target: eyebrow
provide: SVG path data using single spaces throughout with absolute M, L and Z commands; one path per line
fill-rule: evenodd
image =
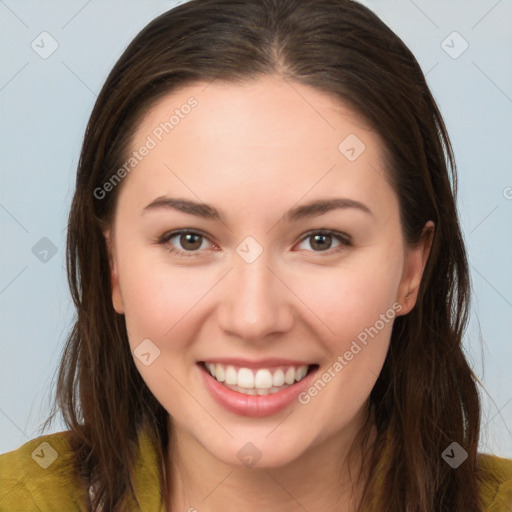
M 318 216 L 333 210 L 342 209 L 356 209 L 372 216 L 375 216 L 368 206 L 360 202 L 347 198 L 332 198 L 317 200 L 292 208 L 283 217 L 286 222 L 293 222 L 301 219 Z M 217 209 L 205 203 L 197 202 L 181 198 L 175 198 L 167 196 L 160 196 L 154 200 L 143 209 L 142 214 L 150 211 L 162 209 L 171 209 L 200 217 L 206 219 L 222 221 L 222 216 Z

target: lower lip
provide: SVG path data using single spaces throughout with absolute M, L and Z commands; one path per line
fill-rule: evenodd
M 310 386 L 318 367 L 315 368 L 300 381 L 278 392 L 266 395 L 246 395 L 230 389 L 225 386 L 212 377 L 202 364 L 198 364 L 202 374 L 206 387 L 216 402 L 232 413 L 244 416 L 253 417 L 263 417 L 275 414 L 283 410 L 296 400 L 299 394 L 304 391 Z

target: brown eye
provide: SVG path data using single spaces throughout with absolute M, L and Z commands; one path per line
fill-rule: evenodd
M 179 241 L 180 245 L 183 249 L 192 251 L 196 250 L 200 248 L 202 243 L 202 235 L 196 234 L 187 233 L 179 235 Z
M 166 247 L 170 252 L 180 256 L 196 256 L 202 253 L 203 250 L 208 248 L 208 246 L 211 242 L 207 236 L 195 231 L 175 231 L 164 235 L 157 240 L 157 243 Z
M 303 237 L 298 248 L 307 250 L 310 252 L 318 252 L 316 253 L 324 252 L 332 253 L 346 248 L 352 245 L 350 236 L 340 232 L 332 231 L 318 231 L 314 232 L 310 232 Z
M 310 237 L 310 245 L 313 249 L 321 251 L 329 249 L 332 243 L 332 235 L 319 234 Z

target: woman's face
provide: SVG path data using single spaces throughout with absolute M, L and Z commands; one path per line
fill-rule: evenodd
M 232 465 L 280 466 L 339 440 L 340 446 L 358 430 L 370 393 L 385 360 L 394 318 L 412 308 L 428 251 L 425 243 L 413 248 L 406 246 L 402 235 L 397 197 L 387 181 L 380 138 L 352 110 L 317 89 L 267 76 L 245 85 L 216 82 L 195 84 L 169 94 L 150 111 L 139 126 L 131 145 L 133 168 L 124 179 L 118 200 L 113 231 L 105 233 L 111 244 L 113 301 L 116 312 L 124 314 L 134 361 L 148 387 L 171 416 L 174 427 L 202 453 Z M 211 377 L 204 362 L 217 374 Z

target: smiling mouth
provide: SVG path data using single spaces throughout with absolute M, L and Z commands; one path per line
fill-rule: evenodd
M 284 365 L 271 368 L 261 368 L 255 369 L 219 363 L 211 363 L 202 361 L 198 363 L 203 369 L 206 372 L 218 382 L 228 388 L 239 393 L 247 395 L 257 395 L 262 396 L 277 393 L 300 382 L 308 375 L 319 367 L 319 364 L 301 365 Z

